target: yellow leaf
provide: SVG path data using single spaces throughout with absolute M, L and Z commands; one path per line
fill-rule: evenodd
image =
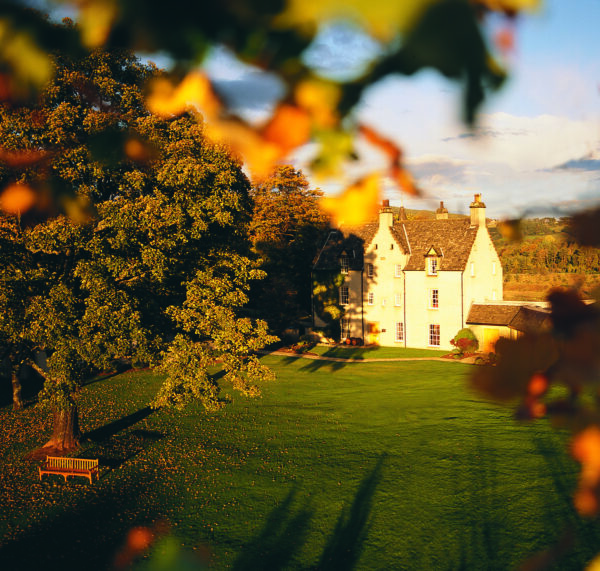
M 51 78 L 53 74 L 53 68 L 49 56 L 37 46 L 33 39 L 26 33 L 14 29 L 9 20 L 0 18 L 0 61 L 4 61 L 10 65 L 17 80 L 24 84 L 30 84 L 39 89 L 43 87 Z
M 295 89 L 295 99 L 299 106 L 307 110 L 316 126 L 323 128 L 330 128 L 337 124 L 338 120 L 338 115 L 336 110 L 340 97 L 340 88 L 332 83 L 316 79 L 311 79 L 300 82 Z
M 148 108 L 154 114 L 164 117 L 180 115 L 190 108 L 195 107 L 201 111 L 206 119 L 210 119 L 218 115 L 221 105 L 212 88 L 210 81 L 204 74 L 197 72 L 190 72 L 177 86 L 173 86 L 171 82 L 165 78 L 161 78 L 154 81 L 151 86 L 151 91 L 146 100 Z
M 101 46 L 106 42 L 113 24 L 117 16 L 117 4 L 111 0 L 87 0 L 80 3 L 79 22 L 83 44 L 90 48 L 96 48 Z
M 378 213 L 381 200 L 381 191 L 378 174 L 372 174 L 353 185 L 345 189 L 339 196 L 333 197 L 325 197 L 321 199 L 320 204 L 323 210 L 332 216 L 332 218 L 338 226 L 344 224 L 352 226 L 363 224 L 372 219 Z
M 490 10 L 503 12 L 514 13 L 524 10 L 531 11 L 537 10 L 541 5 L 541 0 L 477 0 L 477 3 L 484 6 Z
M 395 1 L 385 0 L 288 0 L 287 8 L 276 20 L 275 25 L 286 28 L 298 28 L 312 34 L 321 22 L 333 19 L 350 19 L 366 27 L 369 32 L 382 41 L 392 40 L 398 33 L 407 30 L 426 7 L 440 0 L 399 0 Z
M 315 132 L 315 137 L 319 144 L 318 154 L 311 163 L 311 170 L 316 177 L 323 178 L 340 175 L 341 166 L 347 159 L 353 156 L 354 148 L 354 139 L 352 134 L 338 129 L 326 129 Z

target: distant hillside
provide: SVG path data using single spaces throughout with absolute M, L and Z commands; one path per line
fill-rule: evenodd
M 435 211 L 427 210 L 409 209 L 405 209 L 405 214 L 407 219 L 410 220 L 435 219 L 436 214 Z M 393 212 L 395 218 L 400 218 L 400 207 L 396 207 L 392 206 L 391 208 Z M 465 218 L 465 215 L 459 214 L 449 213 L 449 218 L 453 219 L 456 218 Z
M 579 274 L 600 274 L 600 249 L 580 246 L 576 243 L 571 235 L 566 221 L 562 219 L 547 218 L 523 219 L 520 225 L 522 239 L 517 241 L 510 241 L 502 235 L 498 228 L 490 228 L 490 234 L 501 259 L 504 272 L 508 274 L 537 274 L 556 273 Z

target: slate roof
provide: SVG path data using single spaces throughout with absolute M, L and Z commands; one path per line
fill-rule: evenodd
M 550 324 L 550 315 L 548 310 L 538 307 L 514 305 L 480 304 L 473 304 L 467 317 L 466 324 L 472 324 L 506 326 L 516 330 L 525 332 L 538 330 Z
M 442 255 L 439 266 L 439 270 L 454 271 L 461 271 L 465 269 L 477 232 L 477 227 L 471 226 L 469 219 L 417 220 L 400 222 L 395 223 L 393 231 L 394 237 L 402 231 L 396 227 L 403 226 L 406 230 L 411 255 L 404 271 L 423 271 L 425 267 L 425 256 L 432 247 Z
M 469 218 L 459 219 L 396 221 L 390 229 L 392 235 L 399 246 L 411 255 L 404 271 L 425 271 L 425 255 L 433 248 L 441 255 L 439 269 L 449 271 L 464 271 L 477 233 L 477 227 L 471 226 Z M 314 270 L 339 269 L 339 259 L 343 251 L 348 252 L 351 270 L 363 270 L 363 258 L 364 248 L 371 242 L 377 231 L 379 222 L 372 222 L 359 227 L 345 227 L 341 230 L 332 230 L 314 263 Z
M 322 248 L 315 259 L 313 267 L 316 270 L 339 270 L 340 266 L 340 258 L 344 252 L 349 256 L 349 270 L 362 270 L 364 262 L 364 247 L 372 239 L 376 232 L 378 227 L 378 223 L 372 223 L 357 227 L 346 227 L 343 232 L 339 230 L 331 230 Z

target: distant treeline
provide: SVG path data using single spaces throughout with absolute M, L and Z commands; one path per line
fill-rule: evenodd
M 600 249 L 580 246 L 574 240 L 570 234 L 567 220 L 551 218 L 522 219 L 520 226 L 523 239 L 519 241 L 507 241 L 497 228 L 490 228 L 490 233 L 499 254 L 505 274 L 530 273 L 564 273 L 587 274 L 600 273 Z

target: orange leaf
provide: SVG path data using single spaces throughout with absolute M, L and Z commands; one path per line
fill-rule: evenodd
M 151 91 L 146 100 L 148 108 L 152 113 L 164 117 L 178 116 L 191 107 L 198 107 L 207 119 L 214 117 L 218 114 L 221 106 L 220 102 L 213 90 L 210 81 L 204 74 L 197 72 L 190 72 L 177 86 L 173 86 L 171 82 L 165 78 L 161 78 L 154 81 L 151 86 Z
M 387 155 L 392 163 L 397 164 L 402 160 L 402 151 L 394 142 L 382 136 L 373 129 L 365 125 L 359 125 L 359 131 L 366 139 L 369 143 L 377 147 Z
M 378 174 L 372 174 L 353 185 L 345 189 L 339 196 L 322 198 L 320 204 L 322 209 L 326 212 L 331 215 L 335 223 L 339 226 L 345 224 L 352 226 L 362 224 L 374 218 L 379 210 L 381 199 L 381 192 Z
M 9 166 L 18 168 L 30 166 L 39 162 L 47 158 L 50 153 L 43 151 L 33 151 L 29 150 L 21 151 L 9 151 L 0 147 L 0 160 Z
M 6 187 L 0 196 L 0 209 L 1 209 L 10 214 L 20 214 L 29 210 L 36 203 L 36 194 L 28 185 L 13 183 Z
M 241 156 L 247 164 L 254 178 L 261 179 L 270 175 L 276 162 L 283 157 L 283 152 L 276 144 L 266 141 L 256 132 L 240 121 L 232 120 L 228 121 L 218 121 L 207 124 L 206 129 L 207 136 L 214 141 L 227 145 L 233 153 Z
M 400 189 L 411 195 L 415 196 L 419 196 L 420 192 L 412 176 L 409 171 L 404 168 L 397 165 L 393 165 L 391 169 L 391 173 L 392 179 L 396 182 Z
M 278 107 L 270 121 L 265 127 L 263 131 L 263 136 L 266 141 L 274 143 L 281 148 L 283 155 L 309 141 L 311 129 L 310 117 L 306 111 L 297 107 L 287 104 L 283 104 Z

